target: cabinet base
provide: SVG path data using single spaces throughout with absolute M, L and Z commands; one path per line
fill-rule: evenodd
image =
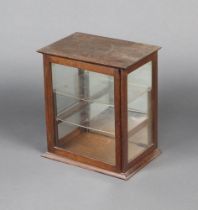
M 160 154 L 160 150 L 158 149 L 156 149 L 151 152 L 151 153 L 136 164 L 126 172 L 124 173 L 119 173 L 102 169 L 100 168 L 85 164 L 69 159 L 55 154 L 54 153 L 46 152 L 41 156 L 49 159 L 54 160 L 72 165 L 79 166 L 79 167 L 87 169 L 101 173 L 119 178 L 124 180 L 128 180 L 131 177 L 137 172 Z

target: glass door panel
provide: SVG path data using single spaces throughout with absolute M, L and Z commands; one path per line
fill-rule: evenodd
M 56 117 L 57 133 L 56 146 L 78 155 L 101 161 L 115 166 L 115 123 L 114 100 L 114 77 L 98 73 L 57 64 L 52 64 L 53 91 L 56 110 Z

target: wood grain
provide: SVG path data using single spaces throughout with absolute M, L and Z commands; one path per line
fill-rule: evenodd
M 160 47 L 152 45 L 145 44 L 134 42 L 117 39 L 110 38 L 82 33 L 77 32 L 54 43 L 43 48 L 38 50 L 38 52 L 56 56 L 78 60 L 90 63 L 100 64 L 102 65 L 124 69 L 137 62 L 141 60 L 150 54 L 160 49 Z

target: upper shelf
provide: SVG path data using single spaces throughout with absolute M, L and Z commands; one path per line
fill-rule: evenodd
M 110 106 L 114 106 L 114 102 L 115 86 L 114 77 L 112 76 L 89 71 L 66 66 L 57 64 L 52 64 L 52 72 L 53 86 L 53 90 L 56 95 L 57 101 L 56 99 L 58 111 L 60 106 L 64 108 L 65 104 L 68 106 L 68 103 L 72 103 L 78 101 L 96 102 L 97 103 Z M 143 113 L 147 113 L 147 108 L 148 98 L 150 94 L 152 84 L 150 71 L 151 69 L 151 62 L 150 62 L 137 69 L 139 70 L 132 73 L 128 75 L 127 88 L 127 97 L 128 109 L 137 110 Z
M 90 88 L 85 86 L 81 87 L 83 91 L 79 92 L 78 88 L 74 89 L 70 89 L 67 85 L 67 84 L 61 86 L 57 86 L 54 90 L 55 93 L 62 96 L 73 98 L 79 100 L 91 102 L 95 102 L 100 103 L 106 105 L 114 106 L 114 89 L 112 80 L 108 80 L 98 83 L 92 83 L 92 85 Z M 130 93 L 129 95 L 128 93 L 128 103 L 132 103 L 134 101 L 139 97 L 147 93 L 150 89 L 150 88 L 142 86 L 132 85 L 134 84 L 130 84 L 128 85 Z

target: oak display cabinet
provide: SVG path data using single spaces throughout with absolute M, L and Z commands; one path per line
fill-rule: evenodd
M 96 171 L 123 179 L 127 179 L 159 154 L 157 146 L 157 53 L 160 48 L 156 46 L 121 40 L 81 33 L 75 33 L 37 51 L 43 54 L 44 68 L 45 98 L 46 119 L 48 152 L 43 155 L 44 157 L 90 169 Z

